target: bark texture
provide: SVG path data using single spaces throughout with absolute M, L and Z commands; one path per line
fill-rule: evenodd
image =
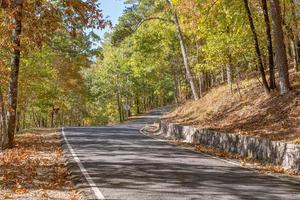
M 250 10 L 249 4 L 248 0 L 244 0 L 244 4 L 248 18 L 249 22 L 253 37 L 255 48 L 257 58 L 258 62 L 258 65 L 261 76 L 264 89 L 267 94 L 268 92 L 269 94 L 270 90 L 266 77 L 264 69 L 262 60 L 261 53 L 259 46 L 258 38 L 254 24 L 251 11 Z
M 173 9 L 174 21 L 176 28 L 176 29 L 178 36 L 179 44 L 180 42 L 181 52 L 183 57 L 185 70 L 186 70 L 186 75 L 190 86 L 192 91 L 194 101 L 199 99 L 199 95 L 198 95 L 195 82 L 191 72 L 189 60 L 185 44 L 183 36 L 181 29 L 176 11 L 173 8 L 172 4 L 170 0 L 166 0 L 167 2 L 171 7 Z
M 268 52 L 269 66 L 269 76 L 270 89 L 272 89 L 272 90 L 276 88 L 275 77 L 274 63 L 273 52 L 272 37 L 271 32 L 271 28 L 269 16 L 268 9 L 268 5 L 266 0 L 262 0 L 262 4 L 264 16 L 265 25 L 266 29 L 267 41 Z
M 20 58 L 21 52 L 20 37 L 22 30 L 22 18 L 23 0 L 14 0 L 12 4 L 14 11 L 13 19 L 12 20 L 13 24 L 12 37 L 13 49 L 11 55 L 11 68 L 9 84 L 8 93 L 8 106 L 9 104 L 8 113 L 8 148 L 12 148 L 14 144 L 14 137 L 16 130 L 16 117 L 17 109 L 18 87 L 18 82 L 19 72 Z
M 7 122 L 6 111 L 4 103 L 3 92 L 0 84 L 0 124 L 1 128 L 0 129 L 0 148 L 2 148 L 2 149 L 7 147 L 8 138 L 7 133 Z
M 276 61 L 278 68 L 279 73 L 279 77 L 280 93 L 284 94 L 290 91 L 290 84 L 289 79 L 288 64 L 286 51 L 286 47 L 284 41 L 284 36 L 282 26 L 281 10 L 280 5 L 278 0 L 270 0 L 271 6 L 271 12 L 273 23 L 274 39 L 275 43 L 276 55 Z

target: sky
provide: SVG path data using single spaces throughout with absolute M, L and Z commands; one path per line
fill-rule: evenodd
M 117 23 L 118 19 L 122 14 L 124 9 L 125 9 L 124 0 L 98 0 L 101 4 L 101 10 L 102 8 L 104 18 L 108 18 L 113 24 L 114 25 Z M 108 27 L 107 29 L 101 30 L 95 30 L 93 31 L 102 38 L 105 32 L 109 31 Z

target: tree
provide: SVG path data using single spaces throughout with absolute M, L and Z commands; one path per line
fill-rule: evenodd
M 11 66 L 9 82 L 8 97 L 8 126 L 7 133 L 9 140 L 8 147 L 13 147 L 14 137 L 16 130 L 17 103 L 18 97 L 18 83 L 20 63 L 21 51 L 25 52 L 37 47 L 41 47 L 43 44 L 48 42 L 56 31 L 63 28 L 75 37 L 78 33 L 83 32 L 85 27 L 101 28 L 106 24 L 102 17 L 101 11 L 98 3 L 92 0 L 84 1 L 71 0 L 69 1 L 56 1 L 58 2 L 48 1 L 33 3 L 28 1 L 18 0 L 12 0 L 11 6 L 7 6 L 6 2 L 1 1 L 1 12 L 6 18 L 0 18 L 1 26 L 5 25 L 8 31 L 12 26 L 11 40 L 7 39 L 6 49 L 11 49 Z M 4 39 L 7 36 L 9 35 L 3 35 Z
M 20 38 L 22 31 L 22 22 L 23 4 L 23 0 L 14 0 L 12 4 L 12 7 L 14 11 L 13 14 L 12 21 L 13 19 L 12 41 L 13 49 L 11 55 L 11 68 L 9 86 L 8 97 L 9 101 L 8 106 L 9 107 L 8 112 L 8 127 L 7 131 L 8 139 L 8 147 L 12 149 L 14 142 L 14 136 L 16 129 L 16 117 L 17 109 L 18 87 L 19 67 L 20 61 L 21 49 Z
M 270 77 L 269 79 L 270 89 L 272 89 L 272 90 L 276 88 L 275 77 L 274 63 L 273 54 L 272 36 L 271 33 L 271 27 L 269 18 L 267 1 L 266 0 L 262 0 L 262 5 L 264 17 L 265 24 L 266 28 L 267 42 L 268 53 L 269 65 L 269 73 Z
M 196 87 L 193 76 L 191 72 L 188 55 L 187 54 L 186 47 L 184 41 L 183 35 L 181 30 L 177 15 L 176 10 L 174 10 L 173 6 L 170 0 L 166 0 L 167 2 L 170 6 L 172 10 L 174 18 L 174 22 L 176 27 L 177 32 L 182 54 L 185 68 L 186 72 L 186 75 L 190 85 L 192 92 L 194 101 L 199 99 L 199 96 L 197 92 Z
M 244 0 L 244 3 L 248 18 L 251 30 L 252 31 L 255 48 L 257 58 L 258 62 L 258 67 L 261 74 L 261 76 L 265 92 L 268 93 L 270 92 L 270 90 L 266 77 L 263 64 L 262 59 L 261 53 L 259 45 L 258 38 L 254 24 L 252 16 L 249 5 L 248 0 Z
M 279 78 L 280 92 L 281 94 L 285 94 L 289 92 L 290 90 L 289 74 L 288 69 L 288 64 L 287 60 L 286 47 L 284 41 L 284 35 L 282 27 L 282 23 L 281 10 L 280 5 L 278 0 L 272 0 L 270 1 L 271 7 L 271 12 L 273 23 L 273 29 L 275 45 L 278 70 L 279 70 Z
M 7 125 L 6 110 L 4 104 L 4 100 L 3 93 L 1 85 L 0 86 L 0 120 L 1 118 L 0 123 L 0 127 L 1 125 L 0 132 L 0 146 L 1 148 L 7 145 L 8 139 L 6 134 L 5 134 L 7 130 Z

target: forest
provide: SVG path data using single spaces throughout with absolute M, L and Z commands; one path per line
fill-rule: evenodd
M 294 89 L 290 73 L 297 73 L 299 69 L 300 55 L 300 40 L 299 23 L 300 3 L 296 0 L 143 0 L 126 0 L 126 9 L 114 27 L 101 13 L 101 4 L 95 0 L 56 0 L 52 1 L 36 0 L 0 0 L 0 148 L 14 147 L 14 135 L 23 129 L 71 126 L 81 126 L 118 123 L 125 120 L 129 117 L 164 105 L 181 104 L 189 100 L 197 101 L 205 96 L 213 88 L 226 84 L 231 93 L 239 93 L 239 83 L 248 78 L 254 78 L 259 84 L 255 87 L 264 91 L 261 95 L 271 96 L 277 94 L 284 96 Z M 91 29 L 102 29 L 110 26 L 112 30 L 100 39 Z M 99 47 L 94 46 L 101 43 Z

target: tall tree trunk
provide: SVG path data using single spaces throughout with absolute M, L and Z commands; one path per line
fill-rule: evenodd
M 299 33 L 297 32 L 295 33 L 293 33 L 293 42 L 292 40 L 293 45 L 292 50 L 294 54 L 294 67 L 295 71 L 299 71 L 299 66 L 300 52 L 297 44 L 300 42 L 299 35 Z M 294 30 L 298 30 L 298 24 L 296 12 L 295 5 L 296 7 L 294 0 L 290 0 L 292 12 L 293 24 L 293 28 Z
M 186 74 L 188 80 L 192 91 L 193 97 L 194 100 L 198 100 L 199 98 L 194 80 L 194 79 L 191 72 L 189 60 L 184 40 L 179 22 L 176 10 L 174 9 L 172 4 L 170 0 L 166 0 L 169 5 L 171 6 L 174 17 L 174 21 L 176 28 L 176 29 L 178 36 L 179 44 L 180 42 L 181 52 L 183 57 Z
M 225 73 L 226 69 L 225 71 L 223 66 L 222 66 L 221 70 L 220 74 L 221 72 L 221 83 L 222 85 L 225 81 Z
M 117 92 L 117 101 L 118 107 L 119 119 L 121 123 L 123 120 L 122 107 L 120 98 L 119 89 Z
M 295 71 L 299 71 L 298 66 L 298 61 L 297 48 L 296 44 L 295 40 L 296 42 L 296 38 L 294 35 L 294 39 L 290 40 L 291 49 L 292 53 L 291 51 L 293 59 L 293 63 Z
M 3 92 L 0 84 L 0 108 L 1 114 L 0 112 L 1 116 L 0 115 L 1 119 L 2 130 L 0 130 L 1 132 L 0 143 L 0 147 L 2 148 L 6 148 L 8 140 L 7 129 L 7 122 L 6 111 L 4 103 Z
M 142 113 L 140 111 L 140 101 L 138 96 L 136 96 L 136 113 L 138 114 Z
M 289 79 L 288 64 L 287 60 L 286 47 L 284 41 L 284 36 L 282 26 L 281 10 L 280 5 L 278 0 L 271 0 L 271 13 L 273 21 L 273 26 L 274 36 L 275 46 L 277 57 L 276 55 L 277 60 L 277 64 L 279 71 L 280 94 L 284 94 L 290 91 L 290 84 Z
M 20 111 L 18 111 L 16 117 L 16 131 L 19 132 L 20 130 L 20 119 L 21 115 L 20 117 Z
M 296 40 L 295 43 L 296 49 L 295 47 L 296 51 L 297 59 L 298 64 L 296 69 L 294 70 L 299 71 L 300 56 L 300 40 L 299 36 L 296 36 Z
M 22 120 L 22 129 L 26 129 L 26 112 L 24 109 Z
M 205 84 L 204 75 L 202 71 L 199 75 L 199 89 L 200 97 L 203 97 L 204 96 L 205 88 Z
M 55 110 L 53 106 L 51 113 L 51 123 L 50 121 L 51 125 L 50 125 L 52 129 L 54 126 L 54 120 Z
M 244 0 L 244 3 L 248 18 L 249 22 L 253 37 L 256 53 L 258 61 L 258 64 L 261 75 L 262 80 L 264 89 L 267 94 L 268 92 L 269 94 L 270 90 L 266 77 L 263 65 L 261 54 L 259 46 L 258 38 L 254 24 L 248 1 L 249 0 Z
M 233 93 L 233 84 L 232 69 L 231 64 L 227 64 L 226 67 L 227 84 L 231 87 L 230 88 L 231 93 Z
M 14 10 L 13 21 L 12 40 L 13 46 L 13 50 L 11 56 L 11 68 L 9 85 L 8 96 L 8 103 L 9 107 L 8 112 L 8 148 L 12 148 L 14 144 L 14 137 L 16 129 L 16 113 L 17 109 L 18 87 L 18 80 L 19 72 L 20 56 L 21 52 L 20 37 L 22 29 L 22 16 L 23 0 L 14 0 L 12 4 Z
M 274 65 L 273 50 L 272 41 L 271 28 L 269 16 L 268 9 L 267 1 L 266 0 L 262 0 L 262 4 L 264 16 L 265 25 L 266 29 L 267 41 L 268 52 L 269 66 L 269 74 L 270 78 L 269 82 L 270 84 L 270 89 L 272 90 L 276 88 L 275 75 Z
M 180 84 L 179 80 L 180 81 L 176 72 L 173 74 L 174 78 L 174 92 L 175 102 L 177 105 L 180 101 L 180 92 L 179 90 Z

